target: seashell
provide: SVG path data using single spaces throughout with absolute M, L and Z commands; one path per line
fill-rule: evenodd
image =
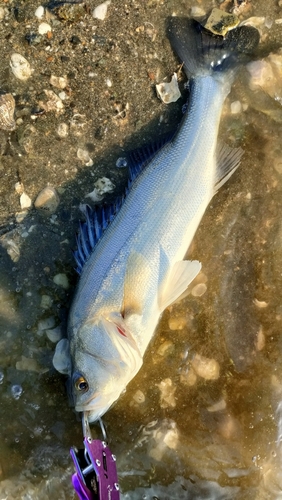
M 10 62 L 10 66 L 15 77 L 23 81 L 26 81 L 31 75 L 31 68 L 29 63 L 21 54 L 17 53 L 13 53 L 11 56 Z
M 14 97 L 10 94 L 2 94 L 4 95 L 0 95 L 0 128 L 4 130 L 10 131 L 14 130 L 16 125 L 15 122 L 14 118 L 15 102 Z

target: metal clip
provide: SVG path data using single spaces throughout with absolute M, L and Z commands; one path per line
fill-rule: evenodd
M 73 486 L 80 500 L 120 500 L 116 464 L 116 458 L 111 452 L 106 442 L 106 435 L 104 426 L 100 418 L 99 421 L 103 436 L 103 441 L 99 440 L 93 440 L 91 434 L 87 412 L 83 412 L 82 424 L 84 439 L 84 449 L 80 450 L 72 447 L 70 451 L 76 470 L 72 477 Z

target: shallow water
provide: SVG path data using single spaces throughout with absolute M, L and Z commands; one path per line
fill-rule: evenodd
M 54 22 L 51 40 L 42 39 L 37 46 L 21 45 L 26 32 L 38 29 L 33 13 L 38 5 L 32 2 L 18 9 L 23 19 L 14 16 L 15 2 L 8 3 L 9 11 L 2 24 L 3 62 L 0 73 L 3 90 L 16 93 L 18 126 L 15 133 L 0 136 L 1 212 L 0 282 L 0 434 L 0 499 L 75 499 L 70 480 L 73 468 L 69 454 L 69 446 L 82 444 L 81 424 L 69 404 L 64 379 L 55 372 L 51 362 L 55 344 L 46 336 L 46 330 L 58 327 L 64 332 L 69 305 L 76 281 L 71 251 L 79 217 L 78 207 L 97 179 L 104 175 L 114 182 L 117 193 L 122 191 L 127 172 L 114 166 L 124 147 L 131 148 L 148 141 L 157 128 L 163 132 L 180 118 L 183 101 L 166 106 L 157 99 L 153 86 L 178 68 L 164 35 L 164 19 L 173 13 L 184 15 L 196 2 L 150 0 L 142 3 L 113 1 L 106 21 L 98 22 L 89 17 Z M 282 424 L 281 291 L 282 255 L 281 237 L 282 231 L 281 127 L 279 100 L 252 93 L 247 87 L 246 71 L 242 71 L 226 101 L 219 136 L 231 145 L 241 145 L 245 152 L 240 168 L 211 202 L 188 254 L 202 262 L 202 271 L 190 288 L 190 293 L 182 301 L 165 311 L 156 334 L 146 353 L 143 367 L 120 399 L 104 418 L 112 451 L 116 454 L 122 499 L 206 499 L 272 500 L 282 498 L 281 455 Z M 63 115 L 48 113 L 35 119 L 31 117 L 51 74 L 71 74 L 69 98 Z M 31 209 L 21 223 L 17 214 L 20 210 L 19 199 L 13 188 L 18 180 L 32 199 L 49 183 L 59 191 L 60 205 L 54 215 Z M 21 51 L 34 67 L 33 80 L 26 82 L 16 81 L 7 68 L 12 51 Z M 281 25 L 273 23 L 270 28 L 262 27 L 264 46 L 261 57 L 282 45 Z M 276 3 L 257 2 L 249 15 L 268 16 L 269 24 L 282 14 Z M 60 122 L 71 123 L 75 113 L 82 115 L 83 126 L 74 128 L 67 138 L 59 139 L 55 132 Z M 76 156 L 77 147 L 87 148 L 94 162 L 92 167 L 83 166 Z M 246 105 L 244 111 L 235 115 L 230 113 L 230 104 L 237 100 Z M 52 280 L 59 272 L 67 275 L 69 284 L 65 289 Z M 68 42 L 73 35 L 81 37 L 78 47 Z M 57 56 L 61 51 L 70 60 L 63 63 Z M 126 109 L 126 102 L 129 110 L 120 119 L 117 109 Z M 94 48 L 88 40 L 94 32 L 96 37 Z M 212 3 L 207 1 L 200 5 L 208 11 Z M 93 425 L 93 435 L 101 436 Z M 112 88 L 104 82 L 111 79 Z

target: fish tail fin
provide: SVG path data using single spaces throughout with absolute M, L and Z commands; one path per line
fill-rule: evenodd
M 192 19 L 185 18 L 171 17 L 167 23 L 167 35 L 174 51 L 183 62 L 184 68 L 189 79 L 201 75 L 212 75 L 220 79 L 224 74 L 224 78 L 229 73 L 232 79 L 234 70 L 237 66 L 248 61 L 251 55 L 259 43 L 259 33 L 256 28 L 249 26 L 240 26 L 229 31 L 225 36 L 215 35 L 211 32 L 207 30 L 198 22 Z

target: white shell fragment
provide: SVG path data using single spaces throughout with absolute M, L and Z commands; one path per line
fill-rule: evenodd
M 63 77 L 59 77 L 54 75 L 51 75 L 50 80 L 50 84 L 53 86 L 57 88 L 63 89 L 68 85 L 68 81 L 67 78 Z
M 0 128 L 4 130 L 11 131 L 15 129 L 16 124 L 14 118 L 15 102 L 14 98 L 12 94 L 6 93 L 8 94 L 4 94 L 0 95 Z
M 52 31 L 52 30 L 51 26 L 47 23 L 46 22 L 42 22 L 42 24 L 41 22 L 38 28 L 38 31 L 40 35 L 43 35 L 47 33 Z
M 55 189 L 51 187 L 45 187 L 39 194 L 36 199 L 34 204 L 35 208 L 39 209 L 43 209 L 51 213 L 55 212 L 59 204 L 59 197 Z
M 94 190 L 90 193 L 86 195 L 86 197 L 91 198 L 93 202 L 97 202 L 102 200 L 105 194 L 114 190 L 115 186 L 108 178 L 104 177 L 102 177 L 95 182 L 94 186 Z
M 219 378 L 220 372 L 220 367 L 218 362 L 214 359 L 207 358 L 198 354 L 196 354 L 191 362 L 191 364 L 196 374 L 206 380 L 216 380 Z
M 24 192 L 23 192 L 20 197 L 20 202 L 21 208 L 22 210 L 30 208 L 32 204 L 32 202 L 29 196 Z
M 280 49 L 275 53 L 270 53 L 266 58 L 248 63 L 247 65 L 247 69 L 250 75 L 249 80 L 249 85 L 250 89 L 255 91 L 262 90 L 273 98 L 281 104 L 282 104 L 282 89 L 281 85 L 282 73 L 282 50 Z
M 175 397 L 174 395 L 176 390 L 176 386 L 175 386 L 170 378 L 166 378 L 161 381 L 160 384 L 156 384 L 159 389 L 161 393 L 160 398 L 160 404 L 161 408 L 175 407 L 176 406 L 176 402 Z
M 29 63 L 21 54 L 17 53 L 13 53 L 11 56 L 10 61 L 10 66 L 13 73 L 16 78 L 20 80 L 25 81 L 31 76 L 32 71 Z
M 83 162 L 86 166 L 91 166 L 93 165 L 93 161 L 90 156 L 88 150 L 80 148 L 78 148 L 77 152 L 77 156 L 79 160 Z
M 59 327 L 54 327 L 56 328 L 46 330 L 46 334 L 48 338 L 51 342 L 56 343 L 62 338 L 62 334 L 61 327 L 57 326 Z
M 106 0 L 106 1 L 96 7 L 93 11 L 93 17 L 100 20 L 104 20 L 107 14 L 107 10 L 109 5 L 111 4 L 111 0 Z
M 47 102 L 39 101 L 39 105 L 47 112 L 54 111 L 57 113 L 61 113 L 64 109 L 64 105 L 61 99 L 57 95 L 54 91 L 44 89 L 44 93 L 45 93 L 48 99 L 48 101 Z
M 225 36 L 227 32 L 236 27 L 240 22 L 239 18 L 235 15 L 229 13 L 215 7 L 211 12 L 209 17 L 204 25 L 205 29 L 206 29 L 217 35 Z
M 172 77 L 171 82 L 163 82 L 159 84 L 156 85 L 156 91 L 159 98 L 166 104 L 168 104 L 172 102 L 176 102 L 181 96 L 177 80 L 177 76 L 175 72 Z
M 57 133 L 60 138 L 64 138 L 68 136 L 69 132 L 69 127 L 67 123 L 62 122 L 62 123 L 59 124 L 57 128 Z
M 44 8 L 43 6 L 39 6 L 36 10 L 35 13 L 35 17 L 39 18 L 37 19 L 42 19 L 44 15 Z
M 58 274 L 54 276 L 53 281 L 56 284 L 61 287 L 65 289 L 68 289 L 69 287 L 69 283 L 67 275 L 63 273 L 58 273 Z

